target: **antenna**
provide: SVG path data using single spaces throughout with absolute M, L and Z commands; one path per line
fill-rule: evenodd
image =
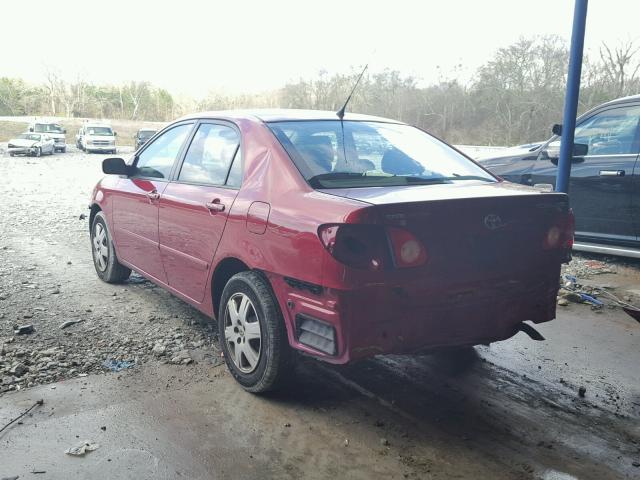
M 343 120 L 345 113 L 346 108 L 361 79 L 365 72 L 368 67 L 368 62 L 364 67 L 357 80 L 346 100 L 344 104 L 336 113 L 336 114 L 341 121 Z

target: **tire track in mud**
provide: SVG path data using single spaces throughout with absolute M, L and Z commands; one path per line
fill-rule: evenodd
M 460 443 L 514 469 L 520 468 L 538 478 L 562 478 L 562 474 L 577 478 L 637 478 L 639 468 L 632 466 L 640 454 L 640 434 L 637 417 L 617 415 L 583 399 L 577 399 L 558 389 L 519 374 L 482 358 L 481 354 L 463 352 L 461 360 L 446 356 L 395 356 L 379 357 L 342 368 L 322 366 L 335 378 L 398 415 L 403 420 L 449 439 L 453 449 Z

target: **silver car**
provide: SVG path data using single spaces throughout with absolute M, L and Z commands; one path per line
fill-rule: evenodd
M 30 155 L 38 157 L 44 154 L 53 154 L 55 150 L 55 143 L 53 138 L 46 134 L 42 133 L 37 133 L 27 132 L 21 134 L 16 138 L 9 140 L 8 145 L 8 151 L 10 156 L 19 155 Z

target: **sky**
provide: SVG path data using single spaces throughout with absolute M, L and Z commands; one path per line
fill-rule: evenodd
M 268 91 L 300 78 L 313 78 L 322 70 L 332 73 L 352 71 L 368 62 L 373 73 L 388 68 L 417 77 L 422 84 L 430 84 L 441 78 L 459 77 L 464 81 L 471 79 L 477 68 L 489 59 L 497 49 L 515 42 L 522 36 L 554 34 L 570 39 L 574 0 L 393 0 L 381 1 L 340 0 L 262 0 L 210 1 L 200 0 L 109 0 L 105 2 L 66 0 L 3 0 L 1 4 L 0 55 L 0 76 L 19 77 L 32 82 L 42 81 L 46 70 L 51 69 L 67 81 L 80 78 L 97 83 L 118 83 L 130 81 L 148 81 L 175 94 L 200 98 L 211 92 L 239 93 Z M 591 0 L 587 19 L 586 52 L 597 53 L 600 44 L 640 39 L 640 0 Z

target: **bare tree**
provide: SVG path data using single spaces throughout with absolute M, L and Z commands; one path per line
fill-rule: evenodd
M 640 49 L 633 41 L 625 41 L 612 48 L 603 42 L 599 51 L 603 69 L 607 80 L 616 90 L 616 96 L 621 96 L 628 93 L 627 86 L 635 81 L 640 68 L 640 64 L 634 58 Z
M 53 68 L 47 66 L 45 69 L 45 81 L 44 86 L 47 92 L 49 101 L 51 115 L 54 116 L 57 114 L 56 104 L 60 95 L 60 92 L 64 87 L 63 83 L 59 76 L 57 72 L 52 69 Z

